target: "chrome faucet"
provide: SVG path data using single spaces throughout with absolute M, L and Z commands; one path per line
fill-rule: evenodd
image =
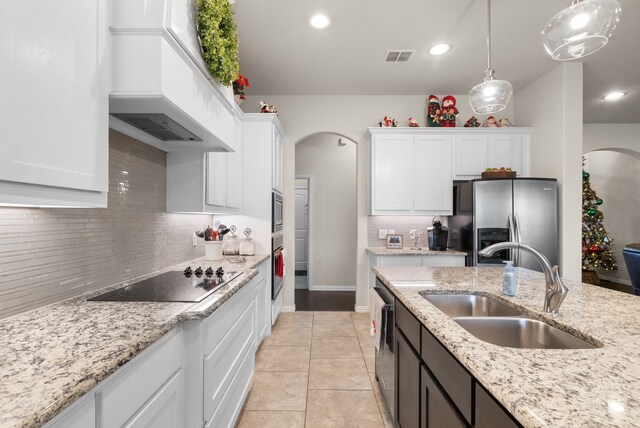
M 555 317 L 569 290 L 562 282 L 558 270 L 558 266 L 551 266 L 550 262 L 544 255 L 534 248 L 525 244 L 513 242 L 502 242 L 488 246 L 477 253 L 484 257 L 490 257 L 497 251 L 508 249 L 522 249 L 532 254 L 537 259 L 541 266 L 545 275 L 546 283 L 546 288 L 544 306 L 544 311 L 550 313 Z

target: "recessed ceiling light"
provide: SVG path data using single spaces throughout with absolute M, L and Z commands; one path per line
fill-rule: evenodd
M 614 101 L 619 99 L 626 95 L 626 93 L 625 92 L 617 91 L 612 91 L 605 96 L 604 99 L 608 101 Z
M 312 17 L 309 21 L 311 26 L 318 29 L 322 29 L 327 28 L 330 24 L 331 22 L 329 18 L 325 15 L 321 14 L 317 14 Z
M 451 49 L 451 45 L 450 45 L 446 43 L 441 43 L 433 46 L 429 49 L 428 53 L 433 56 L 437 56 L 442 55 L 446 53 Z

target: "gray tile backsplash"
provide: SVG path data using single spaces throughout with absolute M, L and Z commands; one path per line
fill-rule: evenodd
M 2 318 L 129 279 L 204 255 L 202 241 L 196 248 L 192 247 L 191 233 L 211 223 L 212 219 L 210 215 L 191 215 L 169 214 L 165 212 L 166 153 L 110 130 L 108 209 L 74 209 L 0 208 L 0 318 Z
M 411 244 L 409 240 L 409 231 L 413 229 L 421 230 L 425 235 L 420 243 L 422 247 L 427 247 L 427 228 L 432 226 L 432 222 L 433 216 L 368 216 L 368 247 L 382 247 L 386 246 L 386 241 L 378 238 L 378 229 L 394 229 L 396 234 L 403 234 L 403 245 L 410 248 Z M 445 216 L 437 216 L 442 224 L 446 226 L 448 218 Z

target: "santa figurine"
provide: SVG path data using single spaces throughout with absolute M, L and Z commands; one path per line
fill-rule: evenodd
M 385 116 L 382 121 L 378 122 L 379 126 L 382 127 L 397 127 L 397 122 L 394 118 L 387 116 Z
M 440 127 L 440 119 L 441 111 L 440 102 L 438 97 L 434 95 L 430 95 L 428 99 L 429 103 L 428 102 L 427 115 L 427 127 Z
M 277 110 L 275 106 L 268 104 L 263 101 L 260 101 L 260 113 L 273 113 L 277 114 Z
M 442 102 L 441 125 L 443 127 L 456 127 L 456 118 L 459 113 L 458 109 L 456 107 L 456 100 L 453 96 L 449 95 L 444 97 Z
M 488 116 L 484 124 L 483 123 L 483 127 L 488 127 L 492 128 L 495 127 L 499 127 L 499 125 L 496 120 L 494 116 Z
M 419 127 L 419 125 L 417 121 L 413 118 L 412 117 L 408 119 L 408 126 L 411 127 Z

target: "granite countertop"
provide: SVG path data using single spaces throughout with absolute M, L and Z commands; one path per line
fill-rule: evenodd
M 443 255 L 466 256 L 466 253 L 461 251 L 456 250 L 434 251 L 427 248 L 419 249 L 413 249 L 409 247 L 404 247 L 401 249 L 389 249 L 385 247 L 368 247 L 367 250 L 370 253 L 376 255 L 420 255 L 439 256 Z
M 0 321 L 0 348 L 2 355 L 0 362 L 0 427 L 36 427 L 45 423 L 183 321 L 207 317 L 258 274 L 257 267 L 270 257 L 267 255 L 246 256 L 246 263 L 210 262 L 201 258 L 77 297 L 29 311 Z M 243 274 L 200 303 L 104 302 L 86 302 L 87 299 L 113 289 L 171 270 L 183 270 L 187 265 L 222 266 L 224 270 L 243 271 Z
M 544 274 L 520 268 L 518 296 L 508 297 L 501 294 L 502 268 L 470 268 L 380 267 L 373 271 L 413 313 L 524 427 L 640 427 L 640 330 L 637 325 L 640 312 L 640 298 L 587 284 L 564 281 L 570 290 L 555 319 L 542 311 L 545 283 Z M 526 314 L 604 346 L 596 349 L 563 350 L 559 349 L 519 349 L 497 346 L 477 339 L 421 296 L 419 292 L 425 290 L 429 293 L 452 293 L 493 295 L 499 299 L 524 308 Z M 423 283 L 419 287 L 410 284 Z

